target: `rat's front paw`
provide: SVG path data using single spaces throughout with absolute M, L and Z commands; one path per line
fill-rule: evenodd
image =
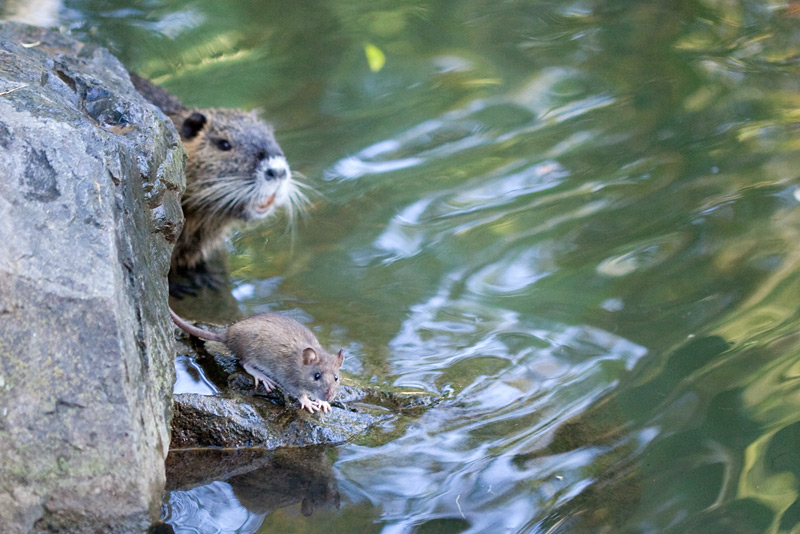
M 320 409 L 319 404 L 315 401 L 310 400 L 306 395 L 302 395 L 299 399 L 301 405 L 301 409 L 305 409 L 309 411 L 312 415 L 316 410 Z

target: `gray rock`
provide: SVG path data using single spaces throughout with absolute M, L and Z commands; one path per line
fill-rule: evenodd
M 378 415 L 336 408 L 329 414 L 313 414 L 273 401 L 268 397 L 227 395 L 223 396 L 209 396 L 194 394 L 179 394 L 174 397 L 175 413 L 171 448 L 176 449 L 191 447 L 249 447 L 256 446 L 271 449 L 287 446 L 306 446 L 327 443 L 341 443 L 366 431 L 369 427 L 386 418 L 386 414 Z
M 184 152 L 170 123 L 136 94 L 122 65 L 108 51 L 41 29 L 0 21 L 0 265 L 0 524 L 4 533 L 51 532 L 145 532 L 158 513 L 164 484 L 164 462 L 169 442 L 174 345 L 167 309 L 167 275 L 171 248 L 181 227 L 180 197 L 183 187 Z

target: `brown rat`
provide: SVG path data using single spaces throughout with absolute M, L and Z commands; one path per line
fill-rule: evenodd
M 186 171 L 186 188 L 182 200 L 185 223 L 174 249 L 170 269 L 171 294 L 177 296 L 203 285 L 215 287 L 221 283 L 217 275 L 208 270 L 207 262 L 220 247 L 234 225 L 263 219 L 274 215 L 280 207 L 285 210 L 291 225 L 296 210 L 302 209 L 308 202 L 301 190 L 304 186 L 295 180 L 271 126 L 259 118 L 256 112 L 222 108 L 188 109 L 176 97 L 145 79 L 130 72 L 131 82 L 143 97 L 158 107 L 171 119 L 178 131 L 187 154 Z M 178 280 L 188 280 L 192 286 L 181 289 Z
M 263 313 L 247 317 L 231 324 L 224 333 L 214 333 L 192 325 L 180 317 L 170 307 L 170 313 L 175 324 L 189 334 L 201 339 L 223 343 L 238 357 L 244 369 L 254 378 L 257 389 L 259 382 L 263 383 L 267 392 L 271 391 L 277 386 L 285 393 L 297 398 L 303 408 L 312 413 L 316 411 L 331 412 L 330 402 L 336 395 L 339 385 L 339 370 L 344 358 L 342 349 L 334 356 L 323 349 L 314 335 L 309 329 L 295 320 L 277 313 Z

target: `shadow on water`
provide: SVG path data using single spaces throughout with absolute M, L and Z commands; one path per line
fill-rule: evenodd
M 381 386 L 412 387 L 443 395 L 447 399 L 393 439 L 346 445 L 322 453 L 324 467 L 301 467 L 297 476 L 254 459 L 241 473 L 172 488 L 164 512 L 177 532 L 798 532 L 800 459 L 795 447 L 800 419 L 798 321 L 800 242 L 798 110 L 800 21 L 794 4 L 697 1 L 658 2 L 436 1 L 291 3 L 179 1 L 140 4 L 66 1 L 65 24 L 116 51 L 131 66 L 195 105 L 260 107 L 271 121 L 294 169 L 303 172 L 317 191 L 309 218 L 290 239 L 282 222 L 241 232 L 231 248 L 232 299 L 185 301 L 187 316 L 221 323 L 258 310 L 292 310 L 312 324 L 323 345 L 346 347 L 345 373 Z M 386 62 L 374 71 L 366 59 L 377 47 Z M 197 388 L 207 387 L 188 362 L 182 362 Z M 313 515 L 303 516 L 304 499 L 313 504 Z

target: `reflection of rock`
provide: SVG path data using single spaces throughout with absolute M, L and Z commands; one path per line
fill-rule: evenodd
M 308 516 L 321 507 L 339 507 L 340 497 L 330 465 L 321 446 L 301 448 L 286 448 L 270 451 L 260 449 L 216 450 L 212 449 L 175 451 L 170 453 L 167 462 L 167 486 L 174 496 L 176 491 L 184 491 L 223 480 L 230 485 L 237 500 L 252 513 L 262 515 L 279 508 L 299 504 L 302 513 Z
M 208 353 L 201 345 L 196 353 L 187 345 L 181 344 L 179 353 L 191 355 L 205 374 L 205 381 L 215 386 L 221 393 L 213 396 L 188 393 L 175 394 L 171 449 L 199 447 L 231 447 L 258 446 L 272 449 L 284 446 L 302 446 L 339 443 L 364 435 L 369 428 L 397 418 L 400 413 L 415 414 L 433 405 L 439 399 L 423 393 L 405 394 L 378 391 L 343 385 L 336 400 L 332 403 L 333 411 L 328 414 L 312 414 L 299 410 L 299 404 L 294 400 L 287 406 L 284 397 L 277 391 L 263 397 L 263 389 L 258 392 L 253 388 L 252 378 L 243 371 L 229 353 Z
M 0 524 L 3 532 L 100 532 L 141 533 L 158 512 L 164 480 L 163 463 L 167 451 L 174 350 L 166 303 L 166 278 L 172 244 L 180 230 L 183 151 L 172 126 L 135 92 L 122 65 L 102 48 L 78 43 L 56 32 L 0 22 L 0 302 Z

